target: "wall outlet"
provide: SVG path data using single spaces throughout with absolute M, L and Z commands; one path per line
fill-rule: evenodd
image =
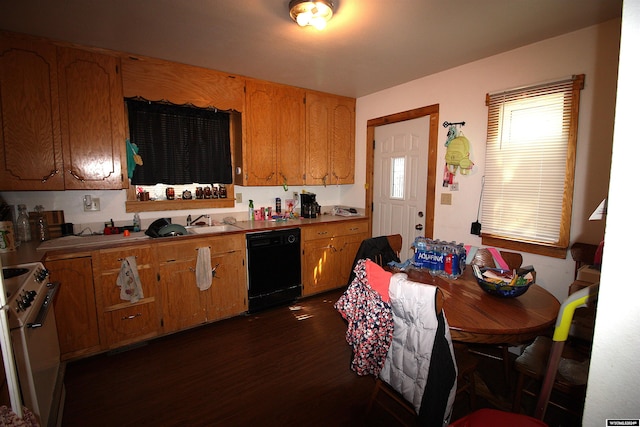
M 85 200 L 84 207 L 84 211 L 100 211 L 100 199 L 94 197 L 89 200 Z
M 452 203 L 452 197 L 451 193 L 442 193 L 441 196 L 441 205 L 451 205 Z
M 235 196 L 236 202 L 238 203 L 242 203 L 242 193 L 236 193 Z
M 293 192 L 293 196 L 296 203 L 297 202 L 299 201 L 299 196 L 298 192 Z

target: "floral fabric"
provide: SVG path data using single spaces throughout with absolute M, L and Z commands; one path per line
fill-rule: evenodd
M 335 307 L 347 322 L 346 342 L 353 348 L 353 357 L 350 368 L 360 376 L 371 374 L 377 377 L 383 367 L 393 336 L 393 318 L 390 305 L 382 300 L 380 294 L 373 290 L 368 281 L 364 259 L 358 261 L 354 269 L 355 277 L 345 292 L 336 303 Z

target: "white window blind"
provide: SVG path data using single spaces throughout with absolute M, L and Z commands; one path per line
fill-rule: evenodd
M 568 243 L 568 232 L 572 200 L 579 90 L 582 86 L 584 75 L 560 81 L 488 95 L 488 128 L 485 167 L 485 183 L 482 204 L 482 234 L 520 242 L 556 245 Z

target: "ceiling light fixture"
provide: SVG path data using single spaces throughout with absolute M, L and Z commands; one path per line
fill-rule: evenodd
M 301 26 L 311 25 L 320 31 L 325 28 L 328 21 L 332 18 L 334 5 L 330 0 L 307 1 L 303 0 L 291 0 L 289 4 L 290 14 L 291 18 Z

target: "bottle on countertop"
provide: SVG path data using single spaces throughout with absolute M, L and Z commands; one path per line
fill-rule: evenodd
M 36 233 L 38 240 L 42 241 L 49 240 L 49 233 L 48 224 L 44 214 L 44 207 L 41 205 L 36 205 L 35 209 L 38 215 L 36 222 Z
M 249 202 L 249 213 L 248 217 L 249 221 L 253 221 L 255 219 L 255 215 L 254 210 L 253 200 L 250 199 Z
M 31 241 L 31 231 L 30 226 L 29 219 L 26 206 L 23 204 L 19 204 L 18 207 L 17 226 L 17 238 L 20 243 L 25 242 Z
M 134 232 L 138 232 L 141 231 L 141 222 L 138 212 L 134 213 L 133 222 L 133 230 Z

